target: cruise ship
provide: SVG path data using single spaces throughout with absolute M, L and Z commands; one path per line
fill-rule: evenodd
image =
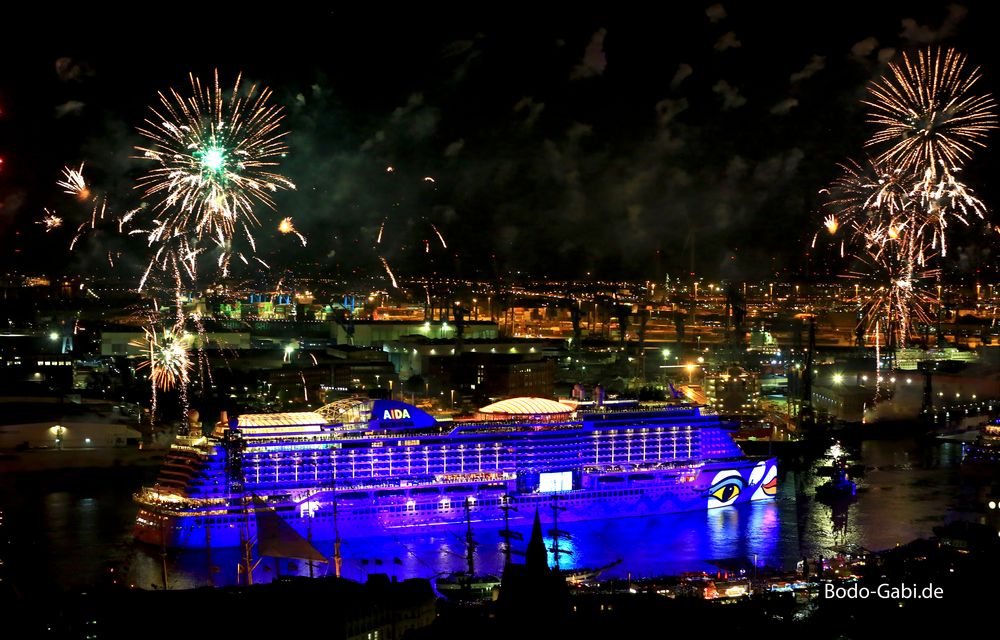
M 265 504 L 300 534 L 312 540 L 331 540 L 338 536 L 386 535 L 470 522 L 507 520 L 510 526 L 529 525 L 536 509 L 560 508 L 560 521 L 590 520 L 728 507 L 752 501 L 773 499 L 778 486 L 775 458 L 748 458 L 732 440 L 730 431 L 709 408 L 691 405 L 642 406 L 637 402 L 586 408 L 539 398 L 516 398 L 482 408 L 474 420 L 440 420 L 413 405 L 393 400 L 348 399 L 312 412 L 242 415 L 234 420 L 222 420 L 209 437 L 177 437 L 154 484 L 135 494 L 139 507 L 134 536 L 142 542 L 176 548 L 236 547 L 256 536 L 252 505 Z

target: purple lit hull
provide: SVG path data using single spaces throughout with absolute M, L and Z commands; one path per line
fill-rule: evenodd
M 564 508 L 559 514 L 560 522 L 568 522 L 654 515 L 725 507 L 757 500 L 772 500 L 776 490 L 776 460 L 745 460 L 722 461 L 654 473 L 608 473 L 583 476 L 584 488 L 555 493 L 510 493 L 509 523 L 513 526 L 530 524 L 536 509 L 547 519 L 554 504 Z M 441 486 L 438 493 L 430 495 L 425 491 L 418 496 L 356 497 L 359 492 L 338 492 L 355 498 L 337 498 L 336 532 L 334 526 L 333 499 L 329 491 L 316 493 L 300 503 L 272 503 L 286 522 L 305 538 L 320 541 L 333 540 L 338 532 L 343 539 L 401 533 L 463 525 L 466 520 L 465 501 L 470 498 L 469 518 L 473 523 L 492 522 L 503 524 L 502 491 L 448 491 L 456 487 Z M 252 540 L 256 535 L 256 525 L 252 513 L 246 530 L 243 516 L 237 513 L 224 516 L 206 516 L 195 513 L 170 515 L 162 519 L 148 512 L 142 512 L 136 528 L 136 537 L 143 542 L 177 548 L 233 547 L 241 545 L 241 528 Z

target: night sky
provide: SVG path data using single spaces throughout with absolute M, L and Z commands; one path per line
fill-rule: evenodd
M 5 272 L 107 271 L 106 251 L 122 252 L 115 266 L 125 276 L 145 266 L 144 246 L 104 232 L 85 238 L 73 255 L 66 250 L 75 228 L 90 212 L 54 186 L 63 165 L 85 162 L 87 179 L 120 211 L 138 205 L 142 195 L 131 187 L 148 163 L 131 157 L 140 139 L 135 131 L 160 89 L 186 89 L 188 71 L 207 79 L 216 67 L 225 85 L 239 73 L 270 86 L 285 109 L 291 152 L 281 167 L 298 191 L 277 194 L 278 212 L 259 209 L 258 252 L 277 270 L 312 262 L 322 274 L 380 273 L 383 254 L 401 277 L 428 274 L 489 277 L 519 271 L 538 276 L 659 278 L 688 271 L 694 237 L 696 270 L 707 276 L 739 279 L 823 272 L 823 257 L 804 258 L 819 218 L 820 190 L 837 175 L 836 163 L 860 155 L 871 128 L 859 102 L 867 86 L 899 53 L 935 43 L 957 47 L 983 68 L 985 92 L 1000 84 L 988 6 L 971 3 L 798 3 L 788 11 L 735 2 L 656 6 L 616 14 L 584 11 L 536 15 L 537 6 L 505 4 L 494 13 L 376 7 L 372 11 L 275 6 L 271 12 L 240 12 L 212 2 L 202 13 L 161 5 L 126 15 L 46 10 L 7 20 L 0 49 L 0 254 Z M 954 240 L 954 268 L 969 270 L 989 259 L 990 241 L 980 225 Z M 996 154 L 988 149 L 978 152 L 964 174 L 988 205 L 995 204 Z M 310 240 L 307 249 L 275 228 L 288 215 Z M 44 206 L 57 211 L 67 224 L 49 234 L 37 224 Z M 373 247 L 382 220 L 387 220 L 382 246 Z M 449 249 L 442 249 L 430 224 L 445 235 Z

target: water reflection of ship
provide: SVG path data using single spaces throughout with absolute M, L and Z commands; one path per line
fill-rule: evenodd
M 840 544 L 846 543 L 848 527 L 849 502 L 839 500 L 833 501 L 830 505 L 831 509 L 832 531 L 835 539 Z

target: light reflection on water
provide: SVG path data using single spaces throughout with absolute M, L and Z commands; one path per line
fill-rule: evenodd
M 857 456 L 869 470 L 859 481 L 858 501 L 835 510 L 814 500 L 815 487 L 827 480 L 814 470 L 783 473 L 775 501 L 670 515 L 559 524 L 572 538 L 560 541 L 561 565 L 565 569 L 602 567 L 622 560 L 604 574 L 608 576 L 675 574 L 687 571 L 716 571 L 712 560 L 733 559 L 752 562 L 755 554 L 759 565 L 790 569 L 803 557 L 829 556 L 838 545 L 856 545 L 877 550 L 931 535 L 931 528 L 956 514 L 948 511 L 960 492 L 957 465 L 961 455 L 960 444 L 942 443 L 921 450 L 914 441 L 872 441 L 863 443 Z M 127 545 L 135 510 L 130 498 L 140 481 L 31 490 L 31 484 L 19 483 L 17 495 L 0 493 L 0 504 L 16 534 L 3 559 L 30 557 L 31 561 L 15 562 L 14 575 L 25 585 L 83 586 L 107 580 L 111 565 L 127 568 L 130 582 L 141 588 L 161 587 L 163 571 L 160 550 Z M 404 577 L 431 577 L 466 568 L 464 526 L 427 533 L 345 540 L 342 548 L 344 577 L 360 579 L 376 571 Z M 167 569 L 171 588 L 234 583 L 239 556 L 237 549 L 218 549 L 211 551 L 168 552 Z M 499 536 L 500 523 L 474 524 L 476 572 L 500 574 L 503 563 L 503 544 Z M 256 570 L 255 580 L 267 581 L 278 572 L 309 575 L 307 563 L 282 561 L 280 567 L 267 557 Z M 512 527 L 525 537 L 514 548 L 524 550 L 531 526 Z M 326 556 L 334 555 L 331 541 L 316 544 Z M 551 513 L 541 512 L 543 531 L 551 529 Z M 326 565 L 315 565 L 314 575 L 326 575 Z

